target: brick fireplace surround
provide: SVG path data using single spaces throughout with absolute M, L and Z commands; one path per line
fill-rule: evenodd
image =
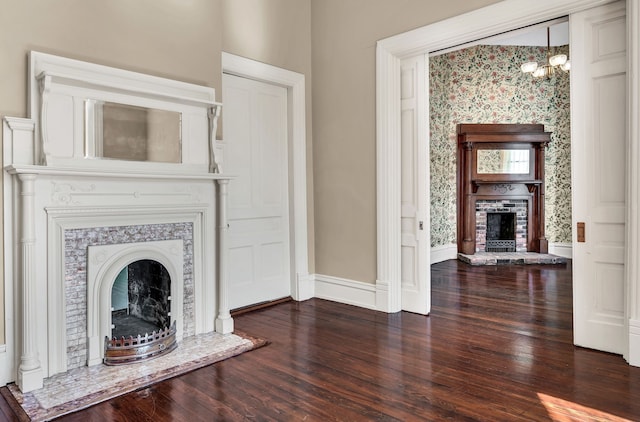
M 527 252 L 527 213 L 528 215 L 527 201 L 522 199 L 517 200 L 511 199 L 503 199 L 501 200 L 480 200 L 476 201 L 476 252 L 482 252 L 486 250 L 487 213 L 494 212 L 512 212 L 516 214 L 516 229 L 515 234 L 516 248 L 516 252 Z

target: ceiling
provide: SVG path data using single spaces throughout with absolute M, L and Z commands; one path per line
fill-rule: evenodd
M 482 44 L 495 45 L 539 46 L 547 46 L 547 25 L 543 24 L 520 29 L 478 41 Z M 568 21 L 556 23 L 549 26 L 550 30 L 550 40 L 551 46 L 559 46 L 569 44 L 569 25 Z
M 511 31 L 449 48 L 429 53 L 431 57 L 440 55 L 449 52 L 471 47 L 477 45 L 503 45 L 526 46 L 547 46 L 547 27 L 550 27 L 550 42 L 551 46 L 569 45 L 569 25 L 568 18 L 565 17 L 546 22 Z

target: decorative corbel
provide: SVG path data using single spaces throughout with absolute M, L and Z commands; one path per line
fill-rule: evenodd
M 221 173 L 222 171 L 220 164 L 217 162 L 215 154 L 216 142 L 216 135 L 217 131 L 218 121 L 222 108 L 220 104 L 216 104 L 208 109 L 209 127 L 209 151 L 210 155 L 209 160 L 210 160 L 209 169 L 210 173 Z
M 36 140 L 36 164 L 46 165 L 46 156 L 45 147 L 47 144 L 47 132 L 46 128 L 48 99 L 51 89 L 52 76 L 44 72 L 37 76 L 37 79 L 39 83 L 40 99 L 40 105 L 41 107 L 39 119 L 39 146 Z

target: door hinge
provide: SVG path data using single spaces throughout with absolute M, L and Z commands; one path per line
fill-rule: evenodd
M 424 230 L 424 225 L 423 221 L 419 221 L 419 230 Z

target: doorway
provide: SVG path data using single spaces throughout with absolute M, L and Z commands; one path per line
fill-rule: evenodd
M 401 267 L 395 264 L 398 260 L 400 226 L 396 218 L 397 204 L 401 203 L 399 196 L 393 192 L 401 190 L 401 174 L 397 166 L 398 148 L 393 141 L 399 138 L 401 108 L 398 92 L 400 76 L 399 68 L 403 58 L 424 52 L 433 51 L 525 26 L 599 6 L 599 2 L 586 0 L 577 3 L 563 0 L 554 2 L 548 1 L 529 3 L 515 1 L 499 3 L 470 13 L 443 21 L 377 42 L 377 122 L 378 180 L 385 180 L 387 186 L 378 186 L 378 243 L 383 242 L 387 247 L 378 250 L 378 284 L 387 290 L 386 310 L 391 312 L 401 310 L 401 303 L 398 299 L 402 294 L 402 285 L 395 280 L 402 280 Z M 635 290 L 636 280 L 626 272 L 624 290 Z M 624 252 L 627 257 L 635 257 L 633 247 L 636 237 L 635 233 Z M 630 193 L 636 196 L 637 181 L 630 179 L 628 171 L 625 179 L 633 188 Z M 637 223 L 637 214 L 627 208 L 626 215 L 635 217 L 627 221 L 634 227 Z M 636 17 L 627 31 L 637 31 L 638 21 Z M 635 116 L 639 111 L 633 106 L 625 114 Z M 640 362 L 640 350 L 636 350 L 636 356 L 629 359 Z M 633 155 L 630 160 L 630 169 L 639 159 Z M 637 300 L 634 296 L 630 309 L 636 309 Z M 640 325 L 632 316 L 631 324 L 635 327 Z M 639 71 L 631 66 L 632 76 Z M 640 345 L 635 339 L 630 345 Z M 631 273 L 636 274 L 633 267 Z
M 229 233 L 228 238 L 228 262 L 229 302 L 231 310 L 285 298 L 291 295 L 289 230 L 289 180 L 287 120 L 287 93 L 285 88 L 259 81 L 223 73 L 223 95 L 225 104 L 224 127 L 226 146 L 224 157 L 226 172 L 236 175 L 229 193 L 228 208 Z
M 289 198 L 287 211 L 289 220 L 288 228 L 289 256 L 289 295 L 295 300 L 305 300 L 314 296 L 313 281 L 309 273 L 308 254 L 307 199 L 307 192 L 306 121 L 305 78 L 302 74 L 224 52 L 222 56 L 223 73 L 279 87 L 286 91 L 286 108 L 287 156 L 286 163 L 288 175 L 287 193 Z M 219 141 L 224 156 L 228 143 L 227 139 Z M 224 163 L 224 158 L 221 164 L 224 172 L 229 172 Z M 235 188 L 232 180 L 229 191 Z M 223 126 L 225 115 L 223 111 Z

